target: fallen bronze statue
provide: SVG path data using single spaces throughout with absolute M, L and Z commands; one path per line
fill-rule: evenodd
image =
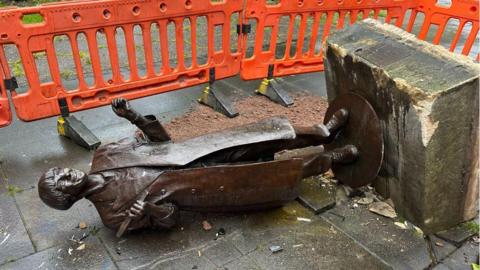
M 86 198 L 94 204 L 106 226 L 117 231 L 117 237 L 125 232 L 143 228 L 170 228 L 176 224 L 180 210 L 222 212 L 259 210 L 277 207 L 298 197 L 302 178 L 323 173 L 332 169 L 337 179 L 348 185 L 356 187 L 370 183 L 377 174 L 382 160 L 383 146 L 378 119 L 370 105 L 362 97 L 352 94 L 345 94 L 331 103 L 323 123 L 309 127 L 296 127 L 291 125 L 286 118 L 278 117 L 239 127 L 176 142 L 172 141 L 159 121 L 153 116 L 143 116 L 133 110 L 125 99 L 115 99 L 112 103 L 113 110 L 118 116 L 126 118 L 139 128 L 134 140 L 126 139 L 102 146 L 94 153 L 91 170 L 88 174 L 78 170 L 67 168 L 51 168 L 39 178 L 38 188 L 40 199 L 54 209 L 67 210 L 78 200 Z

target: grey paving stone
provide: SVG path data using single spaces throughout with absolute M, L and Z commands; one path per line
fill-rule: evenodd
M 243 256 L 225 265 L 224 266 L 225 269 L 232 270 L 259 270 L 263 269 L 254 261 L 254 259 L 248 256 Z
M 351 239 L 339 231 L 335 230 L 333 226 L 322 220 L 316 220 L 290 233 L 282 235 L 278 238 L 262 244 L 260 248 L 247 255 L 255 260 L 262 268 L 269 269 L 388 269 L 389 267 L 362 248 Z M 277 253 L 273 253 L 267 248 L 273 245 L 279 245 L 283 247 L 283 251 Z
M 423 237 L 415 234 L 412 230 L 405 230 L 400 228 L 395 225 L 393 220 L 379 216 L 368 211 L 366 206 L 360 205 L 356 208 L 351 207 L 351 203 L 338 205 L 333 209 L 321 215 L 327 221 L 336 226 L 345 233 L 390 265 L 395 269 L 424 269 L 431 264 L 431 259 L 428 250 L 427 244 Z
M 206 247 L 202 249 L 202 253 L 213 263 L 218 266 L 222 266 L 242 256 L 242 255 L 235 247 L 231 242 L 223 238 L 217 240 L 213 245 Z
M 159 259 L 165 254 L 179 252 L 192 249 L 201 250 L 206 246 L 215 244 L 215 235 L 219 228 L 225 228 L 227 238 L 242 223 L 243 215 L 234 215 L 204 214 L 182 211 L 180 220 L 178 226 L 168 231 L 160 231 L 148 230 L 141 232 L 134 232 L 126 235 L 120 239 L 116 238 L 113 231 L 107 229 L 100 231 L 99 235 L 103 240 L 110 252 L 117 261 L 129 260 L 132 262 L 125 262 L 124 265 L 135 265 L 138 260 L 151 262 Z M 203 230 L 201 223 L 204 220 L 208 220 L 213 226 L 212 230 L 208 231 Z
M 451 254 L 457 249 L 456 246 L 455 246 L 448 242 L 434 235 L 429 236 L 431 242 L 431 246 L 435 255 L 437 262 L 441 261 L 445 258 Z
M 292 76 L 281 77 L 282 80 L 291 87 L 284 86 L 287 91 L 306 91 L 312 94 L 321 95 L 319 96 L 327 97 L 326 88 L 326 84 L 325 77 L 323 72 L 312 72 L 314 73 L 309 73 L 296 75 Z
M 0 261 L 0 265 L 9 261 L 18 259 L 27 255 L 34 253 L 34 249 L 20 216 L 15 205 L 14 199 L 6 193 L 0 193 Z
M 477 244 L 472 241 L 467 241 L 458 249 L 452 254 L 448 257 L 442 262 L 445 266 L 453 270 L 471 270 L 472 268 L 471 264 L 474 263 L 479 264 L 479 248 L 478 244 Z
M 297 199 L 301 204 L 308 208 L 316 214 L 319 214 L 330 209 L 334 207 L 336 203 L 336 186 L 326 185 L 325 184 L 321 185 L 320 179 L 316 177 L 311 177 L 302 181 L 300 195 Z
M 90 202 L 86 200 L 82 200 L 78 202 L 71 208 L 67 211 L 61 211 L 50 208 L 43 203 L 40 199 L 35 188 L 18 193 L 16 196 L 17 203 L 24 218 L 26 228 L 30 234 L 33 242 L 37 250 L 42 250 L 59 244 L 68 243 L 70 238 L 73 236 L 77 239 L 83 236 L 84 233 L 88 233 L 94 226 L 102 230 L 106 230 L 103 226 L 96 210 Z M 88 228 L 82 230 L 77 227 L 80 222 L 86 222 Z
M 203 256 L 199 256 L 197 251 L 190 251 L 178 254 L 170 254 L 162 257 L 156 260 L 141 258 L 131 261 L 132 260 L 119 261 L 117 266 L 121 269 L 151 269 L 174 270 L 188 270 L 192 269 L 203 270 L 209 270 L 217 268 L 215 265 Z
M 13 262 L 0 266 L 0 269 L 81 269 L 117 269 L 100 242 L 94 237 L 90 237 L 85 240 L 85 248 L 82 250 L 76 250 L 80 245 L 76 243 L 66 243 L 59 246 L 55 246 Z M 67 252 L 71 248 L 71 255 Z
M 462 245 L 463 242 L 467 239 L 475 234 L 473 231 L 472 231 L 463 223 L 448 230 L 442 231 L 438 233 L 436 233 L 437 236 L 441 238 L 451 242 L 458 246 Z M 471 222 L 477 222 L 478 225 L 478 218 Z

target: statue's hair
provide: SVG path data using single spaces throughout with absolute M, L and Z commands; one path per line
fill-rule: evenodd
M 61 191 L 56 188 L 57 181 L 55 177 L 56 173 L 63 169 L 56 167 L 51 168 L 40 177 L 38 184 L 38 192 L 41 199 L 44 203 L 53 208 L 60 210 L 67 210 L 75 203 L 76 199 L 71 195 Z

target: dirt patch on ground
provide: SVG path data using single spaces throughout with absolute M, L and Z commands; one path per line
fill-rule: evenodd
M 290 107 L 284 107 L 271 101 L 265 97 L 261 96 L 255 96 L 246 98 L 237 102 L 236 107 L 240 115 L 234 118 L 229 118 L 220 113 L 214 111 L 208 107 L 204 106 L 197 106 L 191 111 L 181 116 L 174 119 L 170 122 L 165 124 L 167 130 L 173 140 L 181 140 L 216 131 L 232 127 L 255 122 L 259 120 L 276 116 L 286 116 L 294 126 L 309 126 L 323 122 L 324 115 L 328 104 L 325 98 L 318 96 L 304 94 L 300 94 L 293 97 L 295 103 Z

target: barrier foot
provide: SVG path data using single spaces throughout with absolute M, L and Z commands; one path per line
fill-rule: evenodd
M 234 103 L 227 98 L 224 94 L 217 90 L 212 86 L 214 85 L 210 85 L 205 87 L 203 91 L 202 95 L 198 100 L 198 102 L 205 105 L 210 107 L 219 112 L 231 118 L 235 117 L 239 115 L 238 111 L 234 108 Z
M 264 78 L 259 87 L 255 92 L 262 95 L 266 96 L 273 101 L 282 105 L 283 106 L 287 107 L 291 105 L 293 105 L 294 101 L 293 100 L 284 89 L 278 81 L 274 78 Z
M 60 116 L 57 121 L 57 130 L 60 136 L 64 136 L 72 140 L 77 144 L 89 150 L 95 150 L 102 142 L 79 120 L 75 116 L 71 115 L 69 116 Z

